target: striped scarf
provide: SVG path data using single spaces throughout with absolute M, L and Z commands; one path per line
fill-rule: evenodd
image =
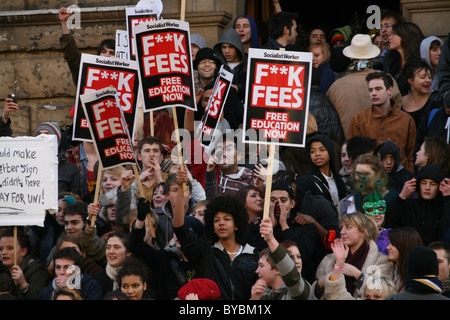
M 428 293 L 437 293 L 442 294 L 443 290 L 442 289 L 442 284 L 440 280 L 434 275 L 426 275 L 421 278 L 410 278 L 406 279 L 405 287 L 408 292 L 408 289 L 415 289 Z

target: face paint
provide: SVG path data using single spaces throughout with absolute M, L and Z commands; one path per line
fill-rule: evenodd
M 363 209 L 365 214 L 369 216 L 373 216 L 378 214 L 382 215 L 385 214 L 386 210 L 386 204 L 385 200 L 379 200 L 381 201 L 373 202 L 365 202 L 363 205 Z

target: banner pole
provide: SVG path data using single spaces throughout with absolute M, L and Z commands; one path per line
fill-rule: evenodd
M 14 237 L 13 235 L 14 239 L 14 266 L 17 265 L 17 226 L 14 226 Z
M 183 158 L 179 132 L 178 127 L 178 122 L 177 118 L 176 107 L 172 107 L 172 109 L 174 124 L 176 136 L 176 142 L 177 146 L 180 169 L 180 170 L 184 170 Z M 186 183 L 183 183 L 183 188 L 184 196 L 186 197 L 188 196 L 187 191 Z
M 97 173 L 97 177 L 95 189 L 94 203 L 97 204 L 98 202 L 99 194 L 100 190 L 100 186 L 103 174 L 103 168 L 101 162 L 99 161 L 98 169 Z M 95 227 L 96 217 L 95 215 L 91 220 L 91 227 L 93 228 Z
M 154 116 L 153 111 L 150 111 L 150 135 L 153 136 L 154 136 L 154 118 L 153 120 Z
M 180 19 L 181 21 L 185 21 L 185 16 L 186 4 L 186 0 L 181 0 L 181 8 Z
M 269 159 L 267 171 L 266 184 L 265 190 L 264 205 L 263 219 L 269 216 L 270 208 L 270 196 L 272 184 L 273 170 L 274 155 L 275 151 L 275 146 L 273 145 L 268 145 L 269 151 Z

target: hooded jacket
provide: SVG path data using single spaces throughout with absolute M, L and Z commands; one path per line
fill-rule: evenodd
M 424 179 L 431 179 L 439 183 L 446 177 L 441 166 L 428 164 L 421 169 L 417 175 L 417 188 L 416 192 L 417 196 L 412 196 L 405 200 L 401 199 L 400 197 L 396 197 L 393 201 L 389 201 L 386 206 L 391 207 L 385 218 L 386 227 L 393 227 L 409 226 L 415 228 L 421 236 L 425 246 L 434 241 L 441 241 L 445 233 L 450 227 L 450 196 L 445 196 L 439 191 L 437 196 L 430 200 L 423 199 L 420 193 L 420 182 Z
M 376 151 L 379 155 L 381 160 L 388 154 L 392 154 L 395 162 L 391 173 L 388 173 L 389 181 L 391 185 L 393 190 L 400 192 L 402 190 L 404 183 L 414 177 L 413 173 L 405 169 L 401 163 L 401 157 L 400 150 L 394 142 L 390 140 L 386 140 L 378 146 Z
M 440 42 L 441 44 L 443 43 L 441 39 L 435 36 L 430 36 L 422 40 L 422 41 L 420 45 L 420 55 L 423 60 L 425 60 L 432 68 L 432 65 L 430 59 L 430 53 L 429 55 L 430 47 L 431 43 L 436 40 Z M 432 81 L 431 90 L 438 90 L 439 86 L 438 85 L 438 78 L 436 73 L 432 73 Z
M 255 21 L 250 16 L 246 15 L 239 15 L 235 20 L 233 24 L 233 28 L 235 29 L 236 21 L 240 18 L 247 18 L 250 24 L 251 32 L 251 47 L 254 48 L 259 48 L 259 42 L 257 25 Z
M 333 201 L 328 183 L 318 167 L 311 161 L 311 157 L 309 157 L 311 165 L 309 172 L 297 179 L 296 183 L 297 185 L 297 190 L 300 200 L 306 191 L 310 191 L 314 195 L 322 195 L 333 204 Z M 334 145 L 331 139 L 325 135 L 321 134 L 317 134 L 310 137 L 307 141 L 306 150 L 309 150 L 312 143 L 318 141 L 322 143 L 328 151 L 329 157 L 329 166 L 337 187 L 339 200 L 343 199 L 347 194 L 347 190 L 344 182 L 336 169 L 337 168 L 335 157 Z
M 229 28 L 224 32 L 219 40 L 213 48 L 215 52 L 217 57 L 221 60 L 223 65 L 226 70 L 232 72 L 234 76 L 232 82 L 234 84 L 238 86 L 238 95 L 242 102 L 245 101 L 246 76 L 247 64 L 247 57 L 245 53 L 244 48 L 239 35 L 234 28 Z M 237 50 L 240 57 L 240 62 L 235 68 L 231 69 L 228 64 L 222 52 L 222 44 L 230 44 L 234 46 Z
M 421 125 L 417 131 L 417 136 L 416 140 L 415 151 L 419 149 L 424 140 L 425 136 L 430 135 L 437 135 L 445 138 L 448 144 L 450 141 L 450 130 L 449 117 L 445 110 L 445 105 L 450 106 L 450 52 L 450 43 L 447 37 L 442 47 L 437 70 L 439 90 L 442 100 L 442 108 L 431 110 L 426 117 L 427 120 L 422 121 Z

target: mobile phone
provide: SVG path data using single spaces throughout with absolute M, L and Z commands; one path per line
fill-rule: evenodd
M 8 98 L 12 99 L 14 103 L 17 103 L 17 100 L 15 94 L 10 94 L 9 93 Z

